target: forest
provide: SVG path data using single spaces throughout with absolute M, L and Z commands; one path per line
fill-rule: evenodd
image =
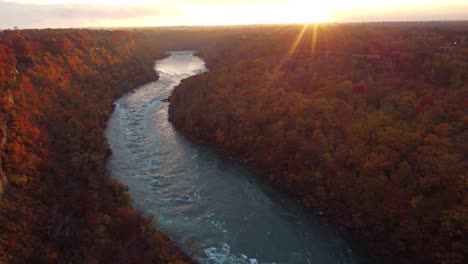
M 321 212 L 326 221 L 345 228 L 374 254 L 395 263 L 465 263 L 468 255 L 468 112 L 468 24 L 462 22 L 386 23 L 256 26 L 150 28 L 134 30 L 88 30 L 82 29 L 4 30 L 0 34 L 0 263 L 193 263 L 163 232 L 158 231 L 157 219 L 142 215 L 132 208 L 128 188 L 110 178 L 105 167 L 111 152 L 103 132 L 115 99 L 142 84 L 158 78 L 152 69 L 155 59 L 164 57 L 167 50 L 197 50 L 211 71 L 185 80 L 175 90 L 170 99 L 170 121 L 189 138 L 208 145 L 260 170 L 264 180 L 298 199 L 312 212 Z
M 108 177 L 105 168 L 106 160 L 110 153 L 104 133 L 105 124 L 112 110 L 112 103 L 117 97 L 139 85 L 158 78 L 153 70 L 154 59 L 165 55 L 155 46 L 147 45 L 145 33 L 124 31 L 63 29 L 59 30 L 46 29 L 42 30 L 5 30 L 0 33 L 0 163 L 0 263 L 193 263 L 163 232 L 156 231 L 157 220 L 144 216 L 133 209 L 126 187 Z
M 466 263 L 468 256 L 468 72 L 468 25 L 464 23 L 394 23 L 336 24 L 231 28 L 221 30 L 223 37 L 210 37 L 204 46 L 197 47 L 211 71 L 185 80 L 174 91 L 170 99 L 170 121 L 191 139 L 208 144 L 220 151 L 236 157 L 243 162 L 262 171 L 263 178 L 278 188 L 293 195 L 314 212 L 322 212 L 328 221 L 344 227 L 376 254 L 391 259 L 393 263 Z M 148 38 L 155 38 L 163 33 L 152 32 Z M 210 35 L 201 29 L 199 34 Z

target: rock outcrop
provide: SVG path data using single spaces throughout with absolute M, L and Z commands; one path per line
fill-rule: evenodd
M 3 96 L 3 100 L 1 101 L 0 112 L 0 197 L 1 197 L 8 182 L 7 178 L 3 170 L 2 157 L 3 152 L 8 138 L 8 127 L 7 125 L 8 121 L 8 117 L 10 113 L 11 108 L 14 103 L 13 98 L 9 89 L 7 88 Z M 16 81 L 16 74 L 15 74 L 11 81 Z
M 8 131 L 7 130 L 6 117 L 2 114 L 0 114 L 0 196 L 2 195 L 5 187 L 7 183 L 7 179 L 6 176 L 3 171 L 1 155 L 3 152 L 4 145 L 6 144 L 7 136 Z

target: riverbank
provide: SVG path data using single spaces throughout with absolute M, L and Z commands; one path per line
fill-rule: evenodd
M 158 82 L 146 84 L 116 101 L 116 109 L 109 122 L 106 133 L 114 154 L 109 160 L 108 167 L 113 177 L 128 186 L 135 207 L 146 214 L 155 216 L 159 221 L 159 227 L 169 233 L 171 237 L 183 245 L 184 250 L 200 263 L 313 263 L 317 264 L 344 263 L 363 263 L 363 257 L 355 249 L 354 244 L 344 237 L 341 232 L 321 221 L 293 200 L 255 179 L 251 170 L 232 160 L 209 149 L 189 141 L 174 129 L 168 120 L 168 103 L 162 102 L 180 81 L 205 71 L 203 61 L 189 52 L 174 52 L 170 57 L 156 62 L 156 69 L 160 74 L 161 78 Z
M 186 80 L 173 91 L 169 112 L 171 122 L 187 135 L 261 169 L 266 180 L 298 198 L 308 207 L 350 231 L 370 248 L 368 252 L 375 252 L 391 262 L 393 257 L 400 263 L 445 263 L 449 258 L 452 263 L 464 263 L 464 242 L 466 210 L 464 204 L 466 194 L 462 180 L 466 165 L 464 161 L 464 146 L 456 143 L 462 140 L 465 129 L 462 116 L 463 100 L 466 91 L 446 88 L 424 80 L 405 80 L 399 72 L 389 79 L 385 68 L 379 71 L 369 83 L 364 81 L 368 73 L 361 72 L 354 66 L 358 61 L 344 61 L 340 58 L 315 56 L 313 62 L 297 58 L 278 66 L 273 64 L 274 58 L 241 59 L 237 62 Z M 437 55 L 427 54 L 427 61 L 437 60 Z M 322 65 L 336 65 L 340 67 L 333 70 Z M 411 97 L 404 107 L 400 104 Z M 461 231 L 453 232 L 454 225 Z M 427 123 L 428 120 L 438 120 L 434 123 Z M 365 30 L 362 34 L 374 34 Z M 408 69 L 407 75 L 414 74 Z
M 105 165 L 109 150 L 104 134 L 104 128 L 112 110 L 112 104 L 115 99 L 138 85 L 156 79 L 153 69 L 155 50 L 142 50 L 136 46 L 141 36 L 137 33 L 121 31 L 63 30 L 30 30 L 26 31 L 2 32 L 0 36 L 0 65 L 1 103 L 8 100 L 2 97 L 11 95 L 13 102 L 10 111 L 6 111 L 3 104 L 0 110 L 2 115 L 8 116 L 6 124 L 8 134 L 1 158 L 3 171 L 9 181 L 0 202 L 0 263 L 57 263 L 193 263 L 188 257 L 161 232 L 156 230 L 156 219 L 143 216 L 132 208 L 126 187 L 106 175 Z M 17 69 L 17 78 L 12 83 L 9 74 L 12 69 Z

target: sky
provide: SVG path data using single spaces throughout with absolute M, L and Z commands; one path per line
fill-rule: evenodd
M 419 21 L 442 20 L 468 20 L 468 0 L 319 0 L 132 0 L 128 1 L 117 0 L 0 0 L 0 29 L 12 28 L 16 25 L 20 28 L 50 28 L 87 27 L 117 27 L 203 25 L 273 24 L 288 23 L 387 21 Z

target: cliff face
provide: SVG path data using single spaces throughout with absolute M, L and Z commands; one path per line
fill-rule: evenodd
M 2 164 L 1 155 L 3 151 L 3 148 L 6 142 L 7 136 L 6 118 L 2 115 L 0 115 L 0 197 L 3 193 L 3 191 L 7 183 L 7 179 L 4 173 L 2 168 Z
M 10 91 L 7 84 L 5 84 L 6 91 L 3 91 L 6 95 L 2 101 L 1 109 L 0 114 L 0 197 L 2 196 L 5 188 L 8 182 L 6 175 L 3 170 L 2 157 L 4 150 L 8 137 L 8 128 L 7 126 L 8 116 L 10 113 L 10 109 L 14 102 Z M 14 75 L 10 78 L 10 82 L 16 82 L 16 73 L 18 72 L 14 68 Z

